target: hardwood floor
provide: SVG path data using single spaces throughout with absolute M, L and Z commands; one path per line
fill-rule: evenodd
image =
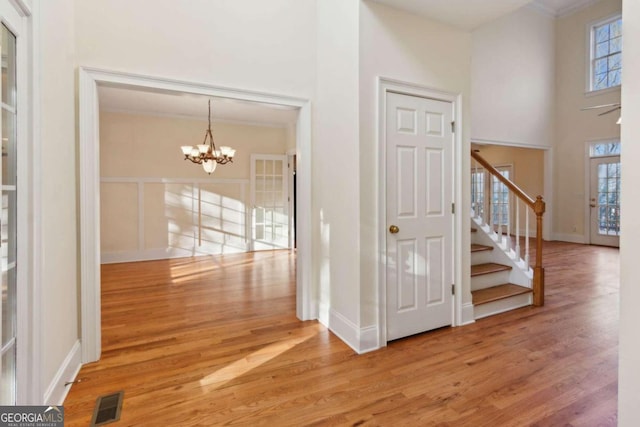
M 456 328 L 446 328 L 392 342 L 386 348 L 359 356 L 317 322 L 300 322 L 295 318 L 294 257 L 287 251 L 103 266 L 103 353 L 100 362 L 84 366 L 65 403 L 66 426 L 88 426 L 97 396 L 124 389 L 124 402 L 120 421 L 113 426 L 263 425 L 270 426 L 328 425 L 441 426 L 615 426 L 617 419 L 618 253 L 616 249 L 553 242 L 545 244 L 547 304 L 540 308 L 524 308 Z

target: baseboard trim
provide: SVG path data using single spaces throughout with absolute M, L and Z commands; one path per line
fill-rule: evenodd
M 43 403 L 47 405 L 63 405 L 65 399 L 71 387 L 64 384 L 74 381 L 82 366 L 81 359 L 81 350 L 80 341 L 77 340 L 64 360 L 58 370 L 56 374 L 47 388 L 43 398 Z
M 462 322 L 460 326 L 471 324 L 476 322 L 475 321 L 474 308 L 473 303 L 469 302 L 468 303 L 464 303 L 462 306 Z
M 586 244 L 589 243 L 585 241 L 585 239 L 584 235 L 575 234 L 559 233 L 554 233 L 553 236 L 553 240 L 558 241 L 581 244 Z
M 247 248 L 231 248 L 227 247 L 219 251 L 206 251 L 191 250 L 176 248 L 165 248 L 151 249 L 139 251 L 105 252 L 101 252 L 101 264 L 147 261 L 156 260 L 191 257 L 241 253 L 249 252 Z
M 379 349 L 378 340 L 378 331 L 375 325 L 360 328 L 341 314 L 331 308 L 329 315 L 329 329 L 337 336 L 357 353 L 362 354 Z

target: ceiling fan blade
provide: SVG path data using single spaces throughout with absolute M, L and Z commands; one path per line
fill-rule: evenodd
M 598 116 L 602 116 L 615 111 L 621 109 L 621 107 L 619 106 L 604 112 L 598 114 Z
M 621 104 L 619 103 L 613 103 L 609 104 L 605 104 L 594 106 L 587 107 L 581 108 L 581 111 L 583 111 L 595 109 L 611 107 L 620 107 Z

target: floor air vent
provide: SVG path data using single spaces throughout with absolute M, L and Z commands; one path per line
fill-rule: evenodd
M 121 410 L 124 391 L 101 396 L 97 399 L 90 427 L 95 427 L 104 425 L 119 420 Z

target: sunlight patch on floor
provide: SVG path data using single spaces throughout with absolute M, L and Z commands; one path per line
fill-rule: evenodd
M 317 335 L 319 331 L 319 326 L 315 325 L 312 327 L 301 329 L 297 336 L 273 343 L 242 358 L 206 376 L 200 380 L 200 385 L 205 392 L 221 387 L 230 381 L 241 376 L 254 369 L 270 361 L 296 346 Z

